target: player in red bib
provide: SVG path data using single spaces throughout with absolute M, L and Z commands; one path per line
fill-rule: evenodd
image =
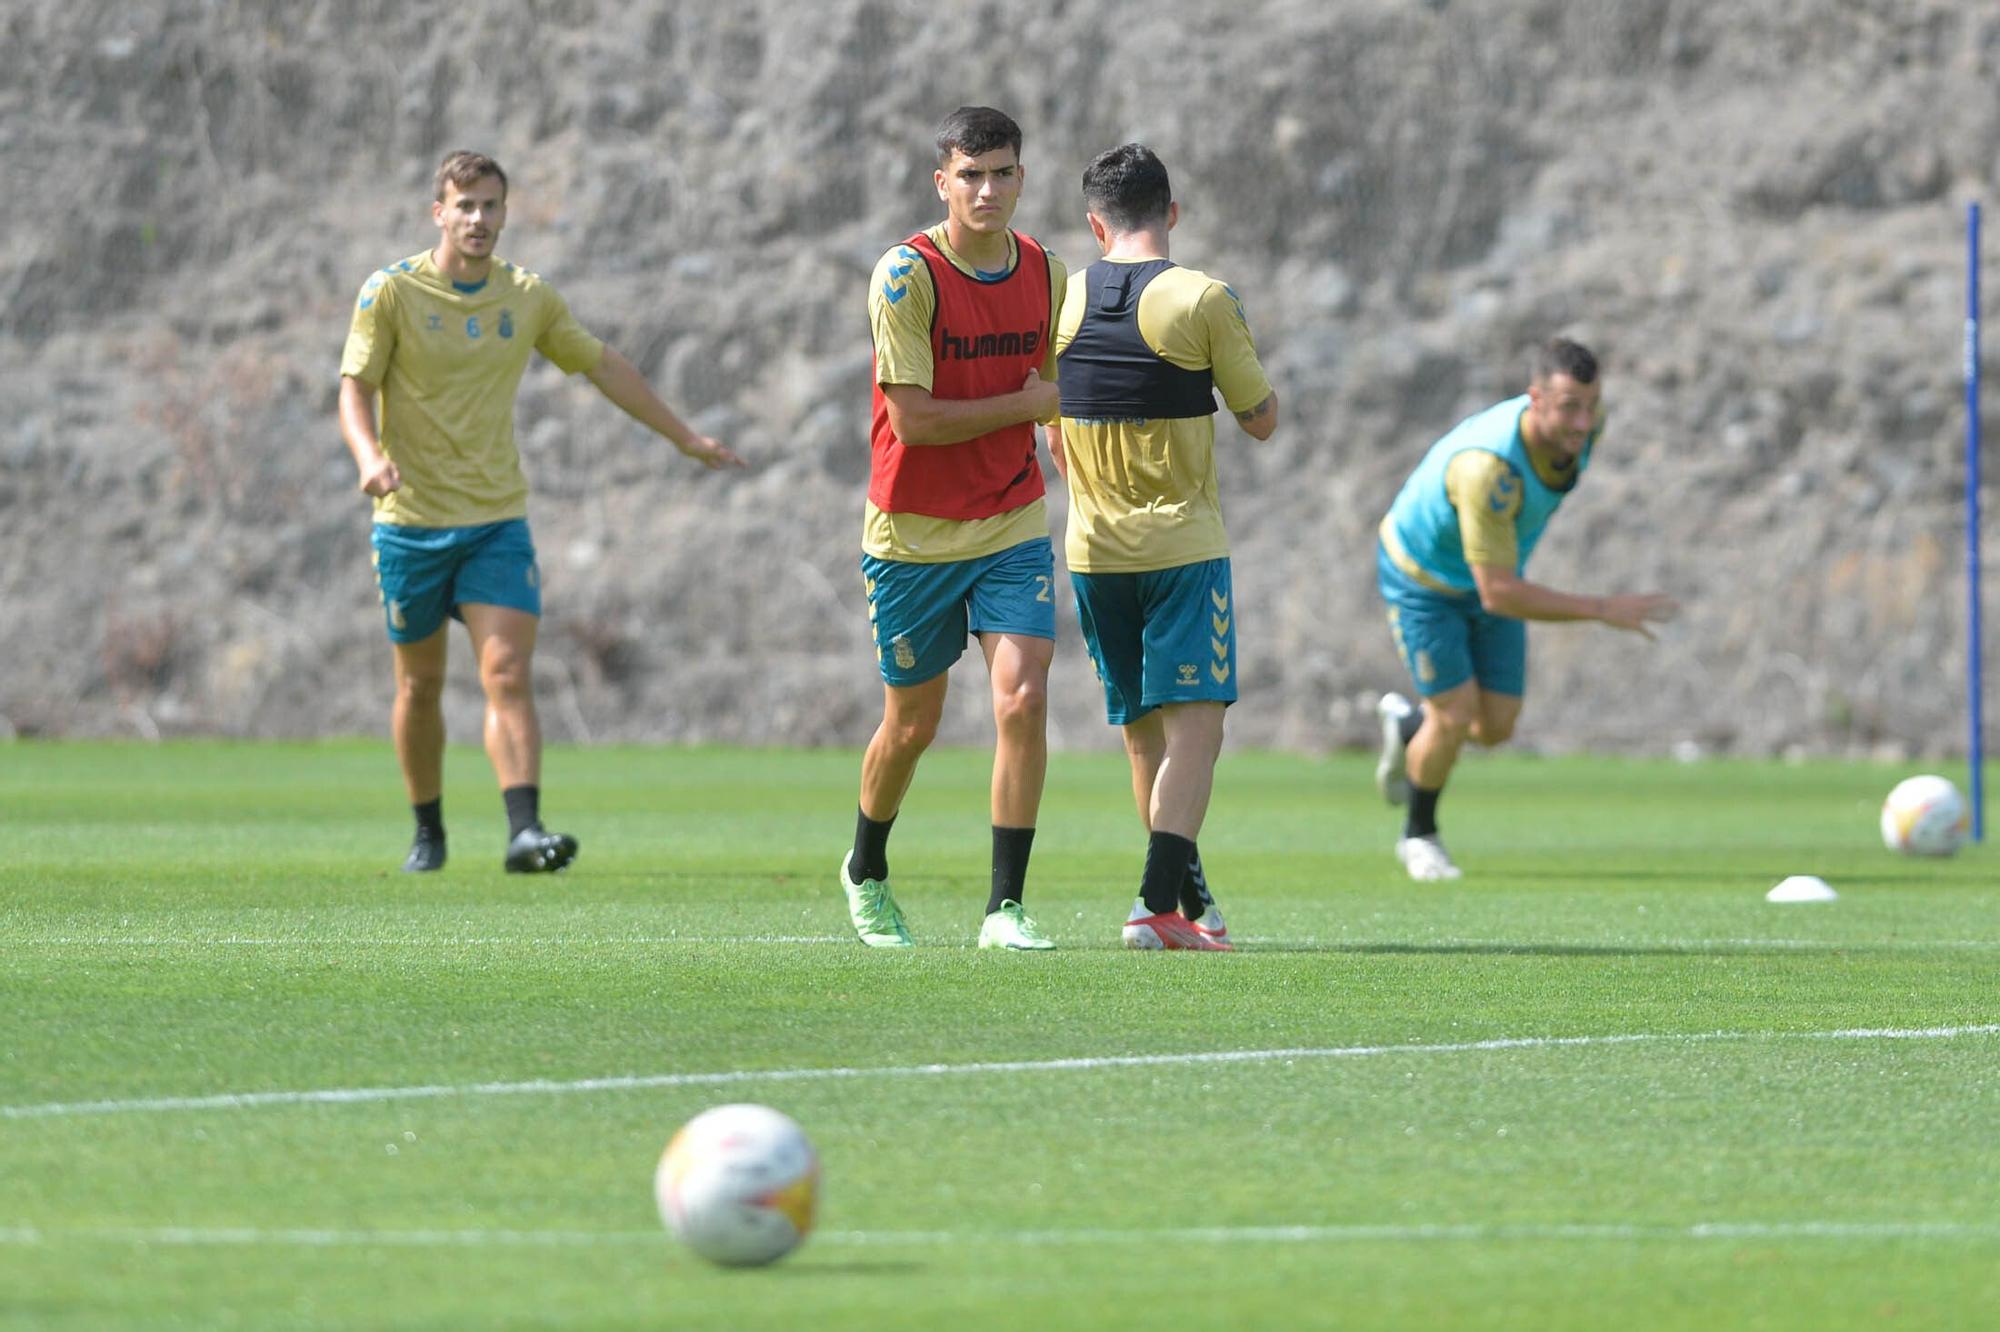
M 1009 117 L 989 107 L 961 107 L 940 124 L 934 182 L 947 219 L 887 251 L 873 271 L 869 305 L 875 364 L 870 481 L 864 520 L 862 567 L 885 697 L 883 718 L 864 757 L 855 841 L 839 875 L 861 941 L 875 947 L 910 947 L 910 933 L 889 888 L 886 846 L 892 823 L 942 714 L 950 668 L 975 636 L 988 664 L 997 734 L 992 785 L 992 876 L 980 947 L 1037 950 L 1055 946 L 1022 908 L 1023 887 L 1046 770 L 1047 675 L 1054 648 L 1054 570 L 1035 424 L 1053 420 L 1058 406 L 1052 336 L 1068 274 L 1036 241 L 1009 228 L 1022 185 L 1021 130 Z

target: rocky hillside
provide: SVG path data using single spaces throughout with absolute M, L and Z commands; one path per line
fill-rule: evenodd
M 938 115 L 963 101 L 1007 107 L 1028 129 L 1023 224 L 1076 264 L 1092 257 L 1076 176 L 1094 151 L 1136 137 L 1167 158 L 1184 209 L 1175 257 L 1228 278 L 1245 298 L 1288 422 L 1268 446 L 1223 430 L 1223 486 L 1236 552 L 1246 697 L 1231 719 L 1236 741 L 1313 749 L 1367 742 L 1373 694 L 1401 679 L 1372 590 L 1373 524 L 1423 447 L 1464 414 L 1521 388 L 1527 348 L 1560 329 L 1596 346 L 1614 419 L 1598 465 L 1544 542 L 1533 573 L 1576 590 L 1668 589 L 1688 608 L 1657 644 L 1585 626 L 1536 629 L 1525 744 L 1654 752 L 1940 752 L 1963 746 L 1962 361 L 1964 206 L 2000 182 L 2000 11 L 1955 0 L 1248 0 L 1020 0 L 1020 4 L 467 0 L 463 3 L 15 0 L 0 18 L 0 168 L 11 215 L 0 241 L 0 735 L 383 733 L 389 668 L 366 552 L 367 513 L 334 423 L 337 360 L 354 292 L 371 269 L 429 244 L 428 174 L 446 148 L 490 150 L 515 180 L 505 254 L 545 275 L 677 404 L 756 461 L 748 475 L 701 475 L 577 381 L 538 366 L 523 386 L 519 417 L 550 604 L 538 663 L 551 739 L 859 743 L 880 707 L 856 563 L 868 395 L 865 278 L 886 244 L 937 216 L 927 143 Z M 1072 618 L 1053 683 L 1059 744 L 1111 744 Z M 990 725 L 976 664 L 958 680 L 947 737 L 978 741 Z M 479 696 L 461 650 L 449 699 L 455 735 L 476 734 Z

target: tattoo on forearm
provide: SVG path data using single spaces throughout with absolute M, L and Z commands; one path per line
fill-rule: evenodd
M 1247 423 L 1267 413 L 1272 406 L 1274 395 L 1268 395 L 1265 399 L 1250 410 L 1236 413 L 1236 418 L 1241 422 Z

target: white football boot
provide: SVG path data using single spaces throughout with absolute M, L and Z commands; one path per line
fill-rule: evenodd
M 1027 916 L 1020 902 L 1009 900 L 984 918 L 978 940 L 979 949 L 1002 949 L 1018 951 L 1040 951 L 1056 948 L 1055 941 L 1043 933 L 1035 921 Z
M 1375 772 L 1377 789 L 1388 804 L 1398 806 L 1408 803 L 1411 787 L 1406 768 L 1406 743 L 1401 729 L 1404 721 L 1415 709 L 1408 699 L 1395 691 L 1383 694 L 1376 706 L 1381 732 L 1381 750 Z
M 1403 837 L 1396 843 L 1396 856 L 1406 869 L 1411 879 L 1424 882 L 1455 880 L 1462 877 L 1462 872 L 1452 861 L 1440 838 L 1434 834 L 1420 837 Z

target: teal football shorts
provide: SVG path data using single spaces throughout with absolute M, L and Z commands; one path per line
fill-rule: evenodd
M 1053 593 L 1054 571 L 1052 545 L 1045 535 L 976 559 L 939 563 L 891 561 L 864 554 L 861 563 L 881 677 L 890 685 L 904 687 L 924 683 L 949 669 L 963 652 L 969 635 L 990 632 L 1051 639 L 1056 637 Z
M 1163 705 L 1203 701 L 1235 702 L 1237 698 L 1235 617 L 1229 560 L 1224 558 L 1155 571 L 1132 573 L 1071 573 L 1081 629 L 1105 694 L 1107 718 L 1114 725 L 1124 725 Z
M 1428 698 L 1475 679 L 1483 691 L 1519 697 L 1524 693 L 1527 664 L 1527 635 L 1524 621 L 1485 612 L 1476 593 L 1449 595 L 1424 586 L 1396 566 L 1378 544 L 1378 583 L 1397 648 L 1419 694 Z
M 528 521 L 518 518 L 476 526 L 432 528 L 376 522 L 371 536 L 377 578 L 390 640 L 409 644 L 432 636 L 448 615 L 463 620 L 458 608 L 464 604 L 490 604 L 541 615 L 540 577 Z

